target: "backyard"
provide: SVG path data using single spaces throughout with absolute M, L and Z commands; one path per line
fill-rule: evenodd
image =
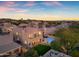
M 72 56 L 79 56 L 79 53 L 78 52 L 79 52 L 79 50 L 78 49 L 76 49 L 76 46 L 79 43 L 79 26 L 70 26 L 69 28 L 63 28 L 63 29 L 59 29 L 59 31 L 56 32 L 54 35 L 55 37 L 59 38 L 59 40 L 57 40 L 54 43 L 51 43 L 51 46 L 53 49 L 58 50 Z M 78 47 L 78 46 L 77 47 Z

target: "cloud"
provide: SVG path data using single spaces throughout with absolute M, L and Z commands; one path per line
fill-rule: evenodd
M 26 2 L 27 3 L 23 6 L 31 7 L 36 5 L 35 1 L 30 1 Z
M 57 1 L 47 1 L 42 3 L 45 5 L 50 6 L 56 6 L 54 7 L 59 6 L 63 6 L 63 4 Z
M 9 8 L 7 7 L 0 7 L 0 12 L 4 12 L 4 13 L 12 9 Z
M 16 5 L 15 4 L 15 2 L 9 1 L 11 2 L 7 1 L 9 2 L 4 2 L 6 6 Z
M 20 13 L 28 12 L 28 10 L 20 9 L 15 9 L 12 11 Z
M 11 7 L 19 5 L 15 3 L 17 2 L 11 1 L 4 1 L 6 2 L 2 2 L 1 5 L 2 6 L 7 7 Z
M 0 7 L 0 13 L 12 12 L 16 12 L 20 13 L 27 12 L 29 10 L 21 9 L 14 8 L 6 7 Z

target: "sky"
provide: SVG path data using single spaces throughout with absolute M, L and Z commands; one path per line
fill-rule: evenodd
M 71 19 L 75 19 L 75 20 L 79 19 L 79 1 L 0 1 L 0 18 L 6 18 L 19 19 L 23 18 L 24 19 L 29 19 L 44 20 L 58 20 Z

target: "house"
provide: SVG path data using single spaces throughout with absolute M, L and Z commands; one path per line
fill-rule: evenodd
M 0 34 L 0 56 L 20 56 L 21 54 L 27 50 L 28 49 L 23 48 L 22 46 L 17 43 L 13 41 L 13 31 L 7 34 Z
M 23 28 L 18 28 L 14 29 L 15 33 L 14 31 L 14 35 L 16 35 L 21 39 L 17 39 L 15 40 L 20 40 L 23 45 L 30 47 L 32 47 L 38 44 L 45 43 L 45 40 L 43 38 L 43 34 L 41 30 L 37 28 L 29 27 L 30 26 Z
M 22 38 L 24 39 L 25 44 L 27 44 L 27 43 L 31 46 L 36 45 L 41 43 L 45 43 L 45 39 L 44 41 L 42 30 L 41 32 L 38 28 L 28 27 L 23 30 L 22 31 L 22 36 L 23 34 Z
M 19 52 L 20 54 L 21 46 L 14 42 L 11 42 L 7 44 L 0 45 L 0 56 L 11 56 L 15 55 L 16 57 L 16 53 L 18 56 Z M 16 51 L 18 52 L 15 52 Z

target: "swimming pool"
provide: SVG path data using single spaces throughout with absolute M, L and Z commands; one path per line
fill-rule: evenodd
M 51 37 L 47 37 L 49 38 L 46 38 L 48 43 L 50 43 L 54 41 L 55 41 L 55 39 Z

